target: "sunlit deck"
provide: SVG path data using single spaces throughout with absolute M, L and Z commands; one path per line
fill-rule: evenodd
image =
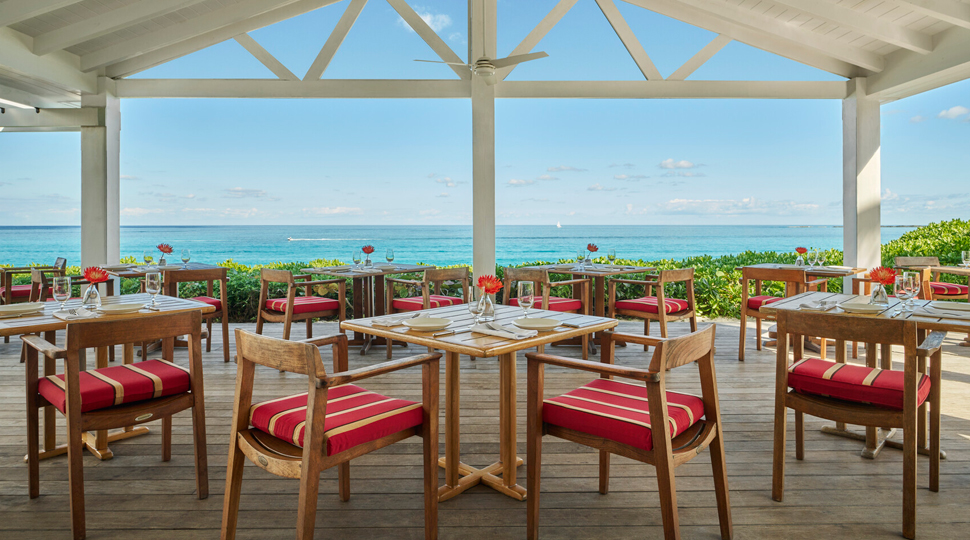
M 790 436 L 785 503 L 770 500 L 773 365 L 774 350 L 748 351 L 746 363 L 737 362 L 737 321 L 718 324 L 717 370 L 725 424 L 733 519 L 737 538 L 899 538 L 901 515 L 901 452 L 887 449 L 874 462 L 858 457 L 861 443 L 819 433 L 819 420 L 807 421 L 806 461 L 796 462 Z M 158 429 L 148 436 L 112 444 L 115 458 L 102 463 L 87 454 L 84 459 L 89 538 L 219 538 L 235 363 L 225 364 L 216 342 L 212 351 L 205 356 L 206 408 L 211 496 L 205 501 L 195 499 L 189 414 L 176 415 L 172 462 L 161 463 Z M 544 538 L 652 538 L 663 534 L 653 468 L 614 457 L 610 495 L 598 495 L 596 454 L 574 444 L 548 439 L 544 446 L 542 533 Z M 423 534 L 420 440 L 414 439 L 357 459 L 351 468 L 352 498 L 343 504 L 336 495 L 336 472 L 324 472 L 317 521 L 318 538 L 422 538 Z M 18 362 L 19 342 L 15 339 L 0 349 L 0 538 L 68 538 L 70 527 L 66 460 L 57 458 L 41 462 L 41 498 L 27 498 L 27 471 L 22 459 L 25 452 L 23 369 Z M 958 347 L 952 334 L 944 350 L 943 445 L 949 456 L 942 466 L 940 493 L 926 490 L 927 459 L 919 461 L 918 534 L 921 538 L 956 538 L 965 536 L 970 517 L 965 511 L 970 495 L 970 365 L 967 348 Z M 462 458 L 475 467 L 496 461 L 498 449 L 497 365 L 493 359 L 462 360 Z M 525 505 L 481 485 L 439 506 L 441 538 L 525 538 Z M 293 538 L 295 529 L 298 482 L 274 477 L 253 466 L 246 466 L 239 534 L 244 538 Z M 682 531 L 685 538 L 717 538 L 718 526 L 708 458 L 705 454 L 676 472 Z M 266 370 L 258 374 L 256 399 L 306 391 L 305 379 Z M 420 400 L 418 371 L 378 378 L 366 387 L 395 396 Z M 588 379 L 588 375 L 550 369 L 546 377 L 547 395 L 564 391 Z M 519 453 L 524 457 L 525 360 L 519 356 Z M 673 388 L 696 389 L 694 368 L 676 369 L 671 379 Z M 351 369 L 384 360 L 383 347 L 362 356 L 351 354 Z M 618 349 L 619 362 L 644 366 L 642 349 Z M 554 353 L 578 357 L 576 347 L 556 347 Z M 316 324 L 318 336 L 333 328 L 333 324 Z M 620 323 L 631 332 L 643 329 L 639 323 Z M 687 324 L 675 324 L 674 333 L 683 332 Z M 280 325 L 267 325 L 268 332 L 280 332 Z

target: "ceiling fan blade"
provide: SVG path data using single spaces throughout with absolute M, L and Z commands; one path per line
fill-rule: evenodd
M 473 67 L 468 64 L 464 63 L 458 63 L 439 61 L 433 61 L 427 60 L 415 59 L 414 61 L 418 62 L 435 63 L 445 64 L 449 65 L 458 66 Z
M 491 63 L 495 68 L 502 68 L 511 66 L 523 62 L 541 58 L 548 57 L 548 54 L 544 52 L 536 52 L 527 54 L 511 56 L 499 59 L 492 60 Z

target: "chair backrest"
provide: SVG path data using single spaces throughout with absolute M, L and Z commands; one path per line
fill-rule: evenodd
M 66 270 L 67 261 L 66 258 L 58 257 L 53 265 L 53 268 L 62 272 Z
M 898 267 L 911 266 L 938 266 L 940 265 L 938 257 L 918 257 L 900 256 L 894 258 L 894 265 Z
M 513 286 L 516 282 L 523 281 L 531 281 L 535 283 L 536 289 L 535 294 L 547 297 L 551 288 L 551 284 L 548 270 L 540 269 L 516 268 L 508 267 L 504 269 L 504 289 L 503 304 L 508 305 L 511 298 L 517 297 L 517 292 Z
M 323 364 L 318 347 L 312 344 L 299 341 L 292 341 L 259 335 L 240 329 L 235 329 L 237 360 L 241 367 L 244 362 L 257 364 L 270 367 L 276 370 L 304 374 L 316 378 L 326 378 L 326 369 Z M 340 346 L 339 338 L 334 340 L 334 360 L 337 365 Z M 345 357 L 346 344 L 343 347 Z M 342 335 L 346 342 L 346 337 Z
M 715 333 L 715 323 L 684 336 L 665 339 L 658 344 L 655 350 L 649 366 L 650 371 L 661 373 L 674 368 L 695 362 L 708 362 L 713 363 Z
M 31 287 L 29 299 L 30 302 L 43 302 L 47 300 L 50 287 L 49 279 L 43 270 L 35 269 L 31 271 Z
M 265 285 L 266 282 L 286 283 L 289 284 L 294 283 L 294 278 L 293 273 L 287 270 L 261 268 L 260 271 L 260 276 Z
M 461 283 L 463 296 L 466 302 L 468 299 L 468 292 L 470 281 L 470 272 L 468 267 L 459 267 L 457 268 L 447 268 L 443 269 L 437 268 L 430 268 L 424 271 L 424 286 L 422 291 L 430 292 L 430 286 L 434 285 L 434 294 L 441 294 L 441 287 L 444 282 L 451 281 L 457 281 Z
M 122 318 L 114 320 L 100 319 L 72 322 L 67 325 L 67 347 L 68 351 L 86 348 L 95 348 L 123 344 L 149 342 L 161 339 L 192 335 L 194 340 L 199 340 L 201 333 L 201 311 L 194 310 L 176 313 L 158 314 L 141 317 Z
M 742 271 L 742 279 L 746 281 L 750 280 L 783 282 L 790 283 L 807 283 L 806 269 L 793 268 L 778 268 L 780 269 L 765 268 L 745 267 Z
M 227 269 L 221 267 L 210 269 L 197 269 L 173 271 L 167 271 L 163 272 L 164 278 L 164 282 L 169 284 L 191 282 L 210 282 L 225 279 L 227 274 Z
M 915 351 L 917 345 L 916 322 L 903 319 L 848 317 L 842 316 L 834 317 L 829 314 L 804 312 L 789 310 L 778 310 L 776 316 L 778 325 L 779 343 L 786 342 L 784 334 L 791 335 L 810 336 L 835 340 L 894 345 L 902 345 Z
M 662 270 L 659 271 L 659 276 L 658 281 L 661 283 L 668 283 L 692 281 L 694 277 L 695 269 L 691 267 L 687 268 Z

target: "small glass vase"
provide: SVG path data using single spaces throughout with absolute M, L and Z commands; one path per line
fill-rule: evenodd
M 90 284 L 87 288 L 82 296 L 82 307 L 89 309 L 100 308 L 102 304 L 100 295 L 97 284 Z
M 871 292 L 870 300 L 870 304 L 877 305 L 883 305 L 888 306 L 888 295 L 884 285 L 877 282 Z
M 166 257 L 164 254 L 159 258 L 158 262 L 158 266 L 165 266 L 166 264 Z
M 805 266 L 805 261 L 802 255 L 798 255 L 796 259 L 794 264 L 797 266 Z
M 368 267 L 372 267 L 373 264 L 370 258 L 370 255 L 368 254 L 364 262 L 364 266 L 370 268 Z
M 479 313 L 477 320 L 479 322 L 487 322 L 494 321 L 495 317 L 495 312 L 493 300 L 491 299 L 491 295 L 482 293 L 478 301 Z

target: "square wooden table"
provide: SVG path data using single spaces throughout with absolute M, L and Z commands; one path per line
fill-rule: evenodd
M 130 278 L 132 279 L 143 278 L 146 274 L 154 272 L 162 273 L 167 272 L 177 273 L 181 271 L 221 269 L 225 267 L 205 263 L 191 262 L 186 264 L 166 264 L 165 266 L 153 265 L 135 265 L 126 270 L 118 270 L 116 269 L 108 270 L 109 273 L 120 278 Z M 177 296 L 177 283 L 170 284 L 164 282 L 162 294 L 170 296 Z
M 582 326 L 578 328 L 560 326 L 551 331 L 544 331 L 532 338 L 517 340 L 470 332 L 474 319 L 464 304 L 421 311 L 433 317 L 449 318 L 454 322 L 448 328 L 458 330 L 457 334 L 435 337 L 433 332 L 416 332 L 403 325 L 392 327 L 372 326 L 373 318 L 343 321 L 342 328 L 446 351 L 446 455 L 438 463 L 446 469 L 445 485 L 439 489 L 439 501 L 447 500 L 480 483 L 518 500 L 524 500 L 527 494 L 526 489 L 516 483 L 516 468 L 523 462 L 516 454 L 516 353 L 522 350 L 615 327 L 619 323 L 615 319 L 531 309 L 529 318 L 551 318 Z M 460 368 L 459 357 L 461 353 L 477 358 L 497 357 L 499 361 L 500 445 L 500 461 L 480 470 L 460 462 Z M 522 308 L 500 305 L 495 307 L 495 322 L 506 324 L 523 315 Z
M 650 273 L 658 271 L 653 267 L 641 267 L 625 265 L 596 265 L 580 270 L 577 264 L 550 264 L 524 267 L 530 269 L 547 270 L 551 273 L 558 273 L 591 278 L 593 282 L 593 293 L 594 315 L 601 317 L 606 317 L 606 278 L 615 276 L 638 273 Z
M 970 281 L 970 267 L 966 266 L 901 266 L 900 268 L 907 270 L 913 270 L 922 271 L 923 275 L 923 281 L 920 287 L 924 290 L 929 290 L 929 276 L 936 272 L 967 277 Z M 960 343 L 961 346 L 970 347 L 970 335 Z
M 389 263 L 393 268 L 365 267 L 339 267 L 305 268 L 300 270 L 304 273 L 337 277 L 351 277 L 353 281 L 352 292 L 354 316 L 359 318 L 380 316 L 386 314 L 384 276 L 398 274 L 420 272 L 435 266 L 395 263 Z M 355 331 L 353 337 L 348 343 L 352 345 L 361 345 L 360 354 L 365 354 L 375 344 L 385 344 L 382 338 L 376 341 L 373 335 Z
M 29 334 L 44 334 L 45 340 L 55 343 L 55 332 L 65 330 L 69 322 L 53 316 L 53 312 L 60 310 L 60 302 L 48 302 L 41 314 L 21 317 L 0 319 L 0 335 L 5 337 Z M 205 314 L 216 310 L 213 306 L 192 300 L 159 295 L 156 299 L 159 311 L 150 311 L 146 309 L 133 313 L 121 315 L 104 315 L 100 314 L 96 317 L 70 322 L 70 324 L 106 318 L 117 319 L 150 317 L 166 314 L 198 310 Z M 93 435 L 89 433 L 83 433 L 83 442 L 90 452 L 103 461 L 114 456 L 108 447 L 108 443 L 148 433 L 148 428 L 143 426 L 129 428 L 110 434 L 106 431 L 98 431 Z M 44 443 L 40 458 L 45 459 L 66 453 L 67 445 L 56 446 L 55 413 L 53 406 L 46 406 L 44 410 Z M 150 303 L 152 296 L 144 292 L 139 294 L 102 297 L 102 305 L 129 303 Z M 107 348 L 97 350 L 96 368 L 108 367 L 108 359 Z M 42 377 L 56 374 L 55 362 L 45 356 Z M 131 363 L 134 357 L 133 344 L 124 344 L 124 363 Z M 80 307 L 81 299 L 71 299 L 64 305 L 68 309 Z M 165 359 L 172 360 L 172 340 L 165 340 L 167 344 L 165 349 L 169 355 Z

